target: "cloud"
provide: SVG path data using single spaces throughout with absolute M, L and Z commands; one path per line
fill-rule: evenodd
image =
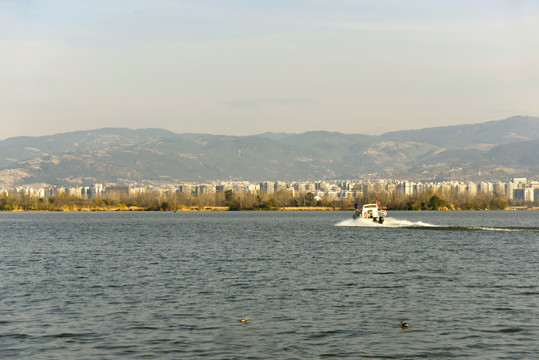
M 313 101 L 309 99 L 301 98 L 260 98 L 258 99 L 250 99 L 234 100 L 226 102 L 227 105 L 234 108 L 239 108 L 256 109 L 265 106 L 293 106 L 309 104 L 313 103 Z

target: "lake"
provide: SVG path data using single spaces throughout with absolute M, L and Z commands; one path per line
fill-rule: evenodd
M 391 212 L 384 226 L 363 219 L 351 220 L 352 212 L 297 212 L 140 212 L 0 213 L 0 359 L 175 359 L 196 358 L 219 359 L 408 358 L 537 358 L 539 353 L 538 290 L 539 256 L 539 211 Z M 410 325 L 401 329 L 401 320 Z

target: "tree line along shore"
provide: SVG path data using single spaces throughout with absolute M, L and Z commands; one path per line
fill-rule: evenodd
M 193 194 L 177 193 L 164 195 L 158 192 L 132 195 L 113 194 L 107 198 L 85 199 L 65 194 L 61 194 L 43 198 L 17 193 L 11 193 L 0 195 L 0 211 L 217 211 L 312 210 L 354 210 L 354 204 L 365 204 L 380 201 L 382 208 L 390 210 L 493 210 L 537 208 L 531 203 L 510 203 L 505 195 L 498 195 L 480 194 L 472 197 L 468 196 L 458 196 L 453 193 L 443 194 L 430 191 L 406 196 L 398 196 L 384 192 L 367 194 L 360 197 L 342 199 L 318 198 L 312 192 L 293 196 L 290 192 L 282 191 L 270 194 L 264 192 L 239 194 L 228 191 L 210 194 Z

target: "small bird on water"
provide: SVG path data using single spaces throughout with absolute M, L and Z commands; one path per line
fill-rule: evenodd
M 241 322 L 246 323 L 248 319 L 247 317 L 240 319 Z
M 408 328 L 408 323 L 402 322 L 401 320 L 401 327 L 404 328 Z

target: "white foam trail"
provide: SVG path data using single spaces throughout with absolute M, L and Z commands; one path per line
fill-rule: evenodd
M 423 221 L 414 222 L 406 220 L 401 220 L 393 218 L 386 218 L 385 222 L 382 224 L 373 221 L 372 219 L 359 218 L 357 219 L 349 219 L 339 222 L 334 226 L 345 226 L 372 227 L 390 227 L 394 228 L 403 227 L 437 227 L 438 225 L 431 224 L 422 222 Z
M 518 231 L 522 231 L 522 229 L 501 228 L 490 227 L 476 226 L 475 226 L 469 226 L 468 228 L 472 230 L 477 230 L 496 231 L 502 231 L 511 232 Z
M 494 227 L 490 226 L 450 225 L 439 225 L 431 224 L 420 221 L 415 222 L 397 219 L 392 217 L 384 219 L 386 221 L 382 224 L 375 222 L 371 219 L 360 218 L 356 219 L 347 219 L 335 224 L 335 226 L 350 227 L 375 227 L 398 228 L 404 228 L 402 227 L 410 228 L 414 227 L 419 228 L 445 228 L 449 229 L 491 231 L 504 231 L 508 232 L 529 231 L 539 232 L 539 228 L 533 227 L 534 228 Z

